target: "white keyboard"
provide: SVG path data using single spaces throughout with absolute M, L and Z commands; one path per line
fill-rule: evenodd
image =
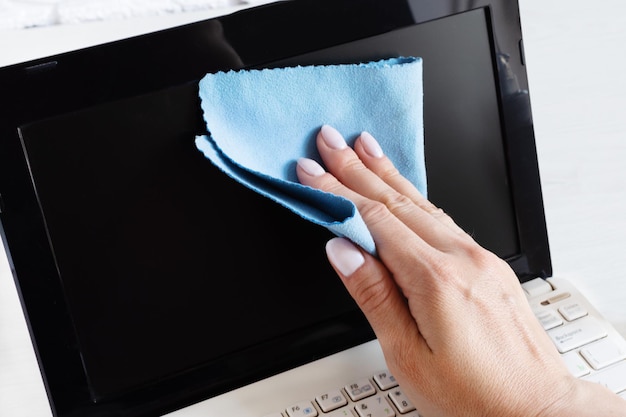
M 556 346 L 570 371 L 576 377 L 602 384 L 626 399 L 626 341 L 576 289 L 572 284 L 566 281 L 552 278 L 548 280 L 536 279 L 522 284 L 530 304 L 538 319 Z M 287 405 L 285 409 L 260 417 L 420 417 L 419 413 L 404 394 L 389 371 L 383 370 L 372 375 L 365 375 L 360 379 L 349 381 L 342 387 L 334 387 L 310 399 Z
M 284 411 L 270 414 L 262 417 L 313 417 L 317 416 L 330 417 L 392 417 L 396 416 L 411 417 L 419 417 L 417 410 L 404 394 L 393 376 L 386 369 L 368 377 L 349 382 L 343 387 L 332 389 L 317 396 L 313 399 L 299 402 L 288 406 Z
M 572 284 L 564 280 L 551 278 L 547 280 L 537 279 L 522 284 L 532 309 L 557 348 L 570 371 L 575 377 L 599 383 L 626 398 L 626 340 L 616 331 Z

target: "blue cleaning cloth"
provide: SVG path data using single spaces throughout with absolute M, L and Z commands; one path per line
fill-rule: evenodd
M 329 124 L 342 133 L 350 145 L 362 131 L 368 131 L 378 140 L 383 150 L 404 176 L 411 180 L 425 196 L 426 190 L 423 138 L 423 120 L 422 59 L 414 57 L 401 57 L 360 64 L 306 66 L 272 69 L 231 71 L 205 75 L 199 84 L 201 106 L 209 135 L 196 137 L 196 147 L 218 167 L 234 179 L 291 210 L 313 223 L 324 226 L 337 235 L 348 238 L 372 254 L 376 253 L 375 244 L 355 205 L 347 199 L 299 184 L 295 169 L 297 159 L 302 156 L 320 161 L 315 142 L 316 135 L 323 124 Z

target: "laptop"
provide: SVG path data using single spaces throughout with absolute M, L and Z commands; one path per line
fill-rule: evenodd
M 626 392 L 626 342 L 568 281 L 553 278 L 534 139 L 517 2 L 508 0 L 292 0 L 256 7 L 225 16 L 11 66 L 0 69 L 0 229 L 28 325 L 53 415 L 61 417 L 114 415 L 127 416 L 216 416 L 263 417 L 397 415 L 412 417 L 420 415 L 390 374 L 371 328 L 329 266 L 322 247 L 332 235 L 230 179 L 213 166 L 195 149 L 194 136 L 205 133 L 196 83 L 206 73 L 234 69 L 362 62 L 397 56 L 420 56 L 424 64 L 424 135 L 429 199 L 444 209 L 481 244 L 508 262 L 516 273 L 539 319 L 575 375 L 606 385 L 616 393 Z

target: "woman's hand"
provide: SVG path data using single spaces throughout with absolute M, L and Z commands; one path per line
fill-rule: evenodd
M 382 347 L 389 368 L 423 416 L 549 416 L 626 415 L 602 413 L 596 408 L 589 414 L 573 413 L 572 406 L 587 399 L 585 393 L 608 396 L 612 401 L 623 401 L 597 384 L 582 383 L 569 374 L 552 343 L 532 313 L 515 274 L 505 262 L 480 246 L 442 211 L 425 199 L 409 181 L 402 177 L 371 135 L 364 133 L 355 141 L 354 149 L 349 148 L 340 133 L 330 126 L 323 126 L 317 138 L 317 146 L 328 172 L 312 159 L 298 160 L 297 174 L 301 183 L 349 198 L 356 204 L 376 243 L 379 259 L 369 255 L 345 239 L 335 238 L 327 243 L 327 253 L 331 263 L 372 326 Z

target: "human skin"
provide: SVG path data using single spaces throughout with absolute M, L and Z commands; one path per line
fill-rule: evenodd
M 326 249 L 329 261 L 369 321 L 381 345 L 388 367 L 421 414 L 426 417 L 492 417 L 551 417 L 626 416 L 626 401 L 600 385 L 573 378 L 564 365 L 556 349 L 532 313 L 516 276 L 507 263 L 480 246 L 448 216 L 422 196 L 416 188 L 400 174 L 371 135 L 365 132 L 349 147 L 339 132 L 330 126 L 323 126 L 317 137 L 317 146 L 327 171 L 314 160 L 303 158 L 298 161 L 297 174 L 301 183 L 348 198 L 355 203 L 376 243 L 378 257 L 372 256 L 344 238 L 334 238 L 327 243 Z

